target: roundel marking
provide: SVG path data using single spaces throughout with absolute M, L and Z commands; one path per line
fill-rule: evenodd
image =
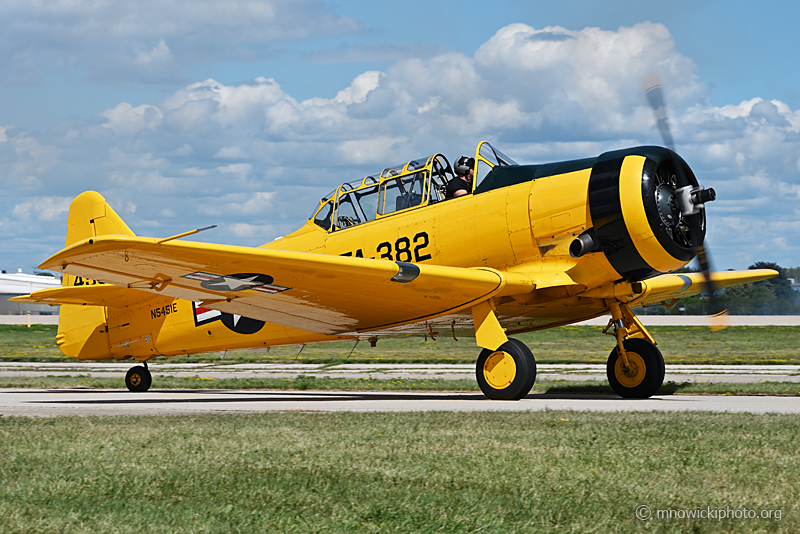
M 227 328 L 236 333 L 246 335 L 257 333 L 266 323 L 262 321 L 203 307 L 202 303 L 193 302 L 194 323 L 196 327 L 219 321 Z
M 631 155 L 625 158 L 621 166 L 619 187 L 621 208 L 624 221 L 637 252 L 648 265 L 660 272 L 668 272 L 682 267 L 686 262 L 675 258 L 664 249 L 655 235 L 648 219 L 643 200 L 643 190 L 642 185 L 643 173 L 646 157 Z
M 233 314 L 223 313 L 221 316 L 221 323 L 229 329 L 236 333 L 246 335 L 257 333 L 265 324 L 265 322 Z
M 276 293 L 284 291 L 292 288 L 273 284 L 274 278 L 268 275 L 257 273 L 241 273 L 226 275 L 220 275 L 211 273 L 199 272 L 196 272 L 181 276 L 183 278 L 192 279 L 200 282 L 201 287 L 212 291 L 223 292 L 242 291 L 247 289 L 270 293 Z
M 235 274 L 218 276 L 209 280 L 202 281 L 200 285 L 205 289 L 217 291 L 238 291 L 248 289 L 253 289 L 260 286 L 271 284 L 274 280 L 271 276 L 262 274 L 250 273 Z

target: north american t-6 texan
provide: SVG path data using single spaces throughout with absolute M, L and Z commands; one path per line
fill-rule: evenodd
M 256 248 L 186 241 L 196 230 L 164 238 L 136 236 L 98 192 L 86 191 L 75 198 L 69 210 L 65 248 L 42 263 L 39 268 L 63 272 L 63 285 L 10 300 L 61 305 L 56 342 L 65 355 L 84 360 L 132 359 L 139 363 L 128 371 L 125 384 L 132 391 L 146 391 L 153 382 L 146 363 L 154 357 L 343 340 L 371 340 L 402 336 L 474 336 L 480 350 L 475 374 L 481 390 L 490 399 L 517 400 L 529 393 L 536 376 L 536 362 L 528 346 L 509 335 L 567 325 L 610 313 L 605 333 L 615 336 L 616 344 L 608 357 L 607 374 L 611 386 L 621 397 L 646 398 L 656 393 L 664 380 L 665 363 L 656 341 L 631 309 L 642 305 L 673 304 L 680 298 L 775 277 L 775 270 L 711 271 L 704 246 L 706 226 L 705 203 L 715 199 L 714 190 L 701 187 L 687 163 L 671 148 L 645 146 L 612 151 L 593 158 L 537 165 L 519 165 L 485 141 L 478 144 L 469 164 L 473 178 L 462 195 L 447 199 L 447 184 L 457 178 L 448 159 L 441 153 L 388 167 L 372 176 L 340 185 L 312 208 L 310 218 L 297 231 Z M 653 85 L 647 92 L 657 114 L 663 107 L 660 87 Z M 670 275 L 698 256 L 702 272 Z M 667 147 L 672 145 L 667 122 L 656 115 Z

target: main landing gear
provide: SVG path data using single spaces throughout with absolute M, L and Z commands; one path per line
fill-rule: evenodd
M 536 374 L 536 365 L 534 357 L 529 348 L 522 342 L 508 337 L 508 341 L 495 350 L 484 349 L 479 356 L 476 367 L 476 373 L 477 381 L 482 392 L 489 398 L 495 400 L 518 400 L 524 397 L 530 390 L 535 380 Z
M 145 361 L 143 366 L 136 366 L 130 369 L 126 374 L 125 383 L 129 391 L 134 392 L 144 392 L 148 390 L 152 383 L 152 377 Z
M 640 321 L 625 304 L 614 301 L 608 303 L 613 317 L 602 333 L 616 336 L 617 346 L 610 353 L 607 364 L 607 378 L 614 392 L 624 398 L 648 398 L 657 393 L 663 382 L 665 375 L 665 366 L 662 354 L 655 345 L 655 341 Z M 613 327 L 613 332 L 608 331 Z

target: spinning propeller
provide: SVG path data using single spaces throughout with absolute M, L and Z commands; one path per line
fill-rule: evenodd
M 690 242 L 697 258 L 704 278 L 712 310 L 718 310 L 718 302 L 715 295 L 716 286 L 711 277 L 712 268 L 710 255 L 704 243 L 705 203 L 716 199 L 715 189 L 689 186 L 682 165 L 674 165 L 674 175 L 669 179 L 674 187 L 665 192 L 664 198 L 658 193 L 659 206 L 667 204 L 678 216 L 672 227 L 673 234 L 680 234 Z M 652 109 L 665 146 L 675 153 L 675 147 L 671 132 L 660 80 L 657 73 L 653 72 L 641 78 L 645 95 Z M 720 313 L 710 316 L 710 327 L 715 330 L 727 327 L 727 309 Z

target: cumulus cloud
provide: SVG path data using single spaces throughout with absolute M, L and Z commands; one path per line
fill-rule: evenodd
M 12 216 L 24 220 L 33 220 L 53 222 L 58 220 L 60 216 L 68 211 L 71 198 L 57 197 L 49 196 L 47 197 L 36 197 L 15 206 L 12 211 Z
M 237 223 L 230 226 L 230 229 L 235 236 L 243 238 L 254 239 L 264 239 L 275 235 L 276 227 L 272 225 L 256 225 L 245 223 Z
M 240 164 L 232 164 L 220 167 L 217 168 L 221 173 L 226 174 L 231 174 L 240 178 L 245 178 L 250 172 L 252 168 L 252 165 L 247 163 L 242 163 Z
M 357 76 L 353 81 L 350 86 L 338 92 L 334 101 L 346 104 L 362 103 L 366 100 L 368 93 L 379 87 L 380 81 L 384 74 L 379 71 L 368 71 Z
M 112 130 L 117 134 L 130 135 L 135 133 L 145 128 L 153 130 L 162 122 L 163 114 L 159 108 L 151 105 L 142 105 L 135 107 L 126 102 L 122 102 L 114 108 L 103 111 L 100 115 L 109 120 L 103 126 Z
M 49 66 L 85 73 L 94 80 L 110 83 L 152 83 L 175 79 L 177 75 L 176 58 L 183 62 L 232 61 L 263 59 L 275 55 L 274 45 L 314 37 L 325 37 L 361 31 L 361 24 L 352 18 L 333 14 L 321 0 L 231 0 L 224 2 L 213 0 L 148 0 L 126 3 L 85 0 L 74 0 L 67 2 L 49 2 L 38 0 L 6 0 L 0 4 L 0 76 L 18 83 L 39 82 Z
M 236 86 L 227 86 L 212 80 L 192 84 L 165 99 L 160 106 L 166 127 L 183 132 L 209 132 L 235 126 L 241 132 L 274 140 L 312 141 L 329 139 L 334 135 L 343 141 L 404 138 L 419 139 L 418 146 L 446 131 L 491 133 L 512 142 L 534 141 L 611 141 L 649 135 L 653 120 L 641 94 L 638 78 L 655 67 L 660 68 L 672 105 L 679 108 L 703 100 L 704 86 L 696 79 L 694 63 L 676 52 L 670 34 L 663 25 L 644 23 L 615 32 L 589 28 L 577 32 L 554 26 L 537 30 L 521 23 L 503 28 L 479 48 L 474 57 L 456 53 L 398 61 L 385 72 L 366 71 L 332 99 L 316 98 L 300 101 L 287 94 L 274 79 L 262 78 Z M 770 121 L 782 112 L 771 108 L 760 112 Z M 683 122 L 677 121 L 675 134 L 680 134 Z M 252 153 L 243 147 L 236 146 L 241 153 Z M 757 106 L 747 112 L 758 112 Z
M 268 214 L 272 206 L 275 196 L 275 192 L 254 192 L 252 193 L 231 193 L 215 199 L 210 203 L 202 205 L 198 207 L 198 213 L 204 215 L 219 216 L 223 215 L 236 216 L 246 215 L 260 218 Z
M 133 62 L 144 67 L 154 66 L 157 68 L 163 68 L 166 66 L 172 65 L 174 61 L 174 57 L 171 52 L 164 39 L 161 39 L 155 47 L 148 51 L 138 51 Z
M 279 109 L 282 102 L 288 102 L 292 107 L 298 103 L 283 91 L 274 79 L 259 77 L 251 83 L 234 86 L 226 86 L 212 79 L 192 84 L 165 99 L 162 104 L 166 120 L 171 128 L 186 131 L 198 128 L 223 128 L 234 125 L 238 128 L 247 127 L 248 131 L 263 129 L 269 111 Z
M 97 120 L 68 124 L 61 129 L 76 134 L 37 137 L 16 128 L 3 128 L 0 140 L 0 173 L 19 206 L 31 196 L 59 195 L 67 199 L 85 188 L 95 188 L 110 198 L 135 205 L 130 226 L 141 227 L 181 223 L 172 233 L 217 222 L 221 227 L 210 239 L 254 245 L 300 226 L 319 197 L 342 182 L 356 180 L 394 164 L 438 152 L 453 158 L 473 150 L 478 141 L 486 138 L 523 164 L 591 156 L 625 146 L 660 143 L 652 114 L 641 92 L 640 77 L 653 69 L 660 71 L 677 146 L 704 185 L 716 187 L 720 201 L 709 206 L 709 238 L 721 267 L 745 267 L 741 249 L 777 253 L 774 261 L 797 256 L 798 247 L 783 234 L 800 225 L 797 203 L 800 195 L 800 113 L 782 102 L 757 98 L 722 106 L 711 106 L 693 61 L 678 53 L 669 31 L 660 24 L 644 23 L 613 31 L 588 28 L 578 31 L 557 27 L 538 29 L 518 23 L 500 29 L 471 56 L 453 52 L 397 60 L 383 71 L 364 71 L 331 98 L 296 99 L 271 78 L 263 77 L 230 86 L 211 79 L 189 84 L 160 101 L 134 106 L 125 101 L 102 112 Z M 142 58 L 180 54 L 166 36 L 163 48 L 157 40 Z
M 399 144 L 404 142 L 407 138 L 382 136 L 371 139 L 362 139 L 343 142 L 340 147 L 344 161 L 354 164 L 359 164 L 370 163 L 376 166 L 381 166 L 382 162 L 394 161 L 398 152 Z

